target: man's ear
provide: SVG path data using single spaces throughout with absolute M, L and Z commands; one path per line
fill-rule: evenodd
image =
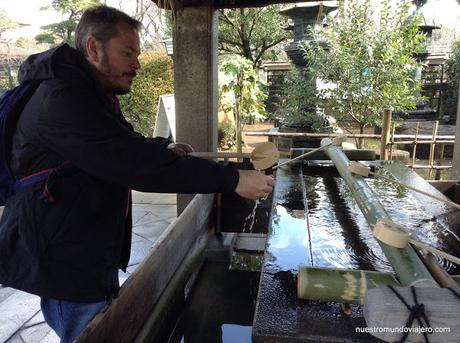
M 86 43 L 86 47 L 87 57 L 89 61 L 90 62 L 94 63 L 98 63 L 100 61 L 101 57 L 101 44 L 95 37 L 91 36 L 87 39 Z

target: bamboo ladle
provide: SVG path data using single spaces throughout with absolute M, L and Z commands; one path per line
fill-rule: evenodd
M 415 240 L 411 238 L 409 233 L 404 229 L 404 227 L 388 219 L 380 219 L 375 223 L 373 230 L 373 235 L 379 240 L 383 242 L 388 245 L 398 248 L 404 248 L 410 243 L 418 247 L 426 250 L 432 253 L 440 256 L 460 266 L 460 258 L 456 257 L 419 241 Z
M 337 145 L 341 145 L 346 139 L 346 135 L 340 135 L 333 138 L 331 143 L 325 145 L 300 155 L 294 158 L 288 160 L 282 163 L 278 164 L 280 154 L 278 150 L 274 144 L 270 142 L 259 143 L 251 153 L 251 159 L 256 170 L 263 170 L 267 169 L 271 167 L 272 170 L 275 170 L 280 167 L 324 149 L 325 148 L 333 144 Z
M 280 154 L 275 144 L 271 142 L 263 142 L 255 145 L 255 147 L 250 154 L 246 153 L 240 153 L 212 152 L 193 152 L 188 155 L 207 159 L 224 158 L 247 158 L 249 157 L 254 166 L 255 170 L 265 170 L 278 163 Z
M 280 167 L 324 149 L 332 144 L 337 145 L 341 145 L 346 139 L 346 135 L 340 135 L 333 138 L 331 143 L 327 144 L 279 164 L 277 164 L 279 160 L 280 154 L 275 144 L 271 142 L 266 142 L 258 143 L 250 154 L 232 153 L 197 152 L 190 153 L 190 155 L 202 158 L 207 158 L 211 159 L 224 157 L 229 158 L 235 158 L 250 157 L 255 169 L 258 170 L 270 169 L 275 170 Z
M 338 136 L 333 138 L 330 143 L 324 145 L 318 148 L 312 150 L 303 154 L 279 164 L 272 167 L 273 170 L 297 160 L 303 158 L 316 152 L 322 150 L 331 145 L 340 145 L 347 139 L 346 135 L 340 135 Z
M 436 196 L 429 193 L 405 184 L 394 179 L 390 178 L 380 175 L 376 175 L 375 173 L 371 172 L 369 167 L 359 162 L 354 161 L 350 161 L 348 168 L 351 173 L 361 176 L 366 177 L 370 175 L 375 176 L 386 181 L 402 186 L 431 198 L 447 204 L 460 210 L 460 205 L 453 202 Z

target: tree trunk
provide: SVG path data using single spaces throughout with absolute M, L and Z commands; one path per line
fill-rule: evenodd
M 240 29 L 240 36 L 242 44 L 243 56 L 247 59 L 254 63 L 254 60 L 251 52 L 250 41 L 247 30 L 248 29 L 245 23 L 243 18 L 244 16 L 244 8 L 240 8 L 240 24 L 241 22 Z
M 66 40 L 69 45 L 73 45 L 72 42 L 73 42 L 72 37 L 73 30 L 69 28 L 67 30 L 67 36 Z
M 362 149 L 364 140 L 364 138 L 360 138 L 362 137 L 358 138 L 358 144 L 357 148 L 360 149 Z M 360 134 L 363 134 L 364 132 L 364 125 L 361 125 L 360 123 Z
M 236 134 L 236 138 L 237 152 L 240 153 L 242 152 L 242 137 L 241 116 L 242 94 L 242 83 L 240 77 L 241 76 L 237 76 L 237 83 L 240 87 L 240 92 L 235 94 L 236 103 L 235 104 L 235 108 Z

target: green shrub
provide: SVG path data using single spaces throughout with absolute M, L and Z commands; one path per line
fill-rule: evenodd
M 312 80 L 309 81 L 302 77 L 298 70 L 292 70 L 285 77 L 282 85 L 283 87 L 280 93 L 280 101 L 277 105 L 275 116 L 284 124 L 292 126 L 309 128 L 313 132 L 320 132 L 325 131 L 324 121 L 316 114 L 316 110 L 318 102 L 315 90 L 315 86 Z
M 173 93 L 173 64 L 172 59 L 162 52 L 156 51 L 141 54 L 139 59 L 141 66 L 137 76 L 134 80 L 130 94 L 120 96 L 120 103 L 122 111 L 129 122 L 133 125 L 135 130 L 146 136 L 152 136 L 157 112 L 159 95 Z
M 17 86 L 18 84 L 17 78 L 15 75 L 15 73 L 14 72 L 10 82 L 10 78 L 8 76 L 2 77 L 0 77 L 0 95 L 1 95 L 5 92 Z
M 1 95 L 5 92 L 10 89 L 10 87 L 9 82 L 7 78 L 2 78 L 4 79 L 0 79 L 0 95 Z
M 218 140 L 219 148 L 222 150 L 228 150 L 232 148 L 232 147 L 236 145 L 236 129 L 235 124 L 230 121 L 227 120 L 220 123 L 218 130 Z

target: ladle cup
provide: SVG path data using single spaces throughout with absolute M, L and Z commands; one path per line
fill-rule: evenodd
M 269 168 L 278 163 L 280 154 L 275 144 L 271 142 L 264 142 L 262 143 L 258 143 L 255 147 L 251 153 L 250 157 L 254 167 L 257 170 L 264 170 Z
M 388 245 L 392 246 L 396 248 L 403 248 L 410 243 L 418 247 L 426 250 L 431 253 L 438 255 L 456 264 L 460 265 L 460 258 L 439 250 L 431 246 L 411 238 L 409 233 L 405 229 L 405 228 L 389 219 L 381 219 L 376 222 L 373 229 L 373 233 L 376 238 L 381 241 Z

